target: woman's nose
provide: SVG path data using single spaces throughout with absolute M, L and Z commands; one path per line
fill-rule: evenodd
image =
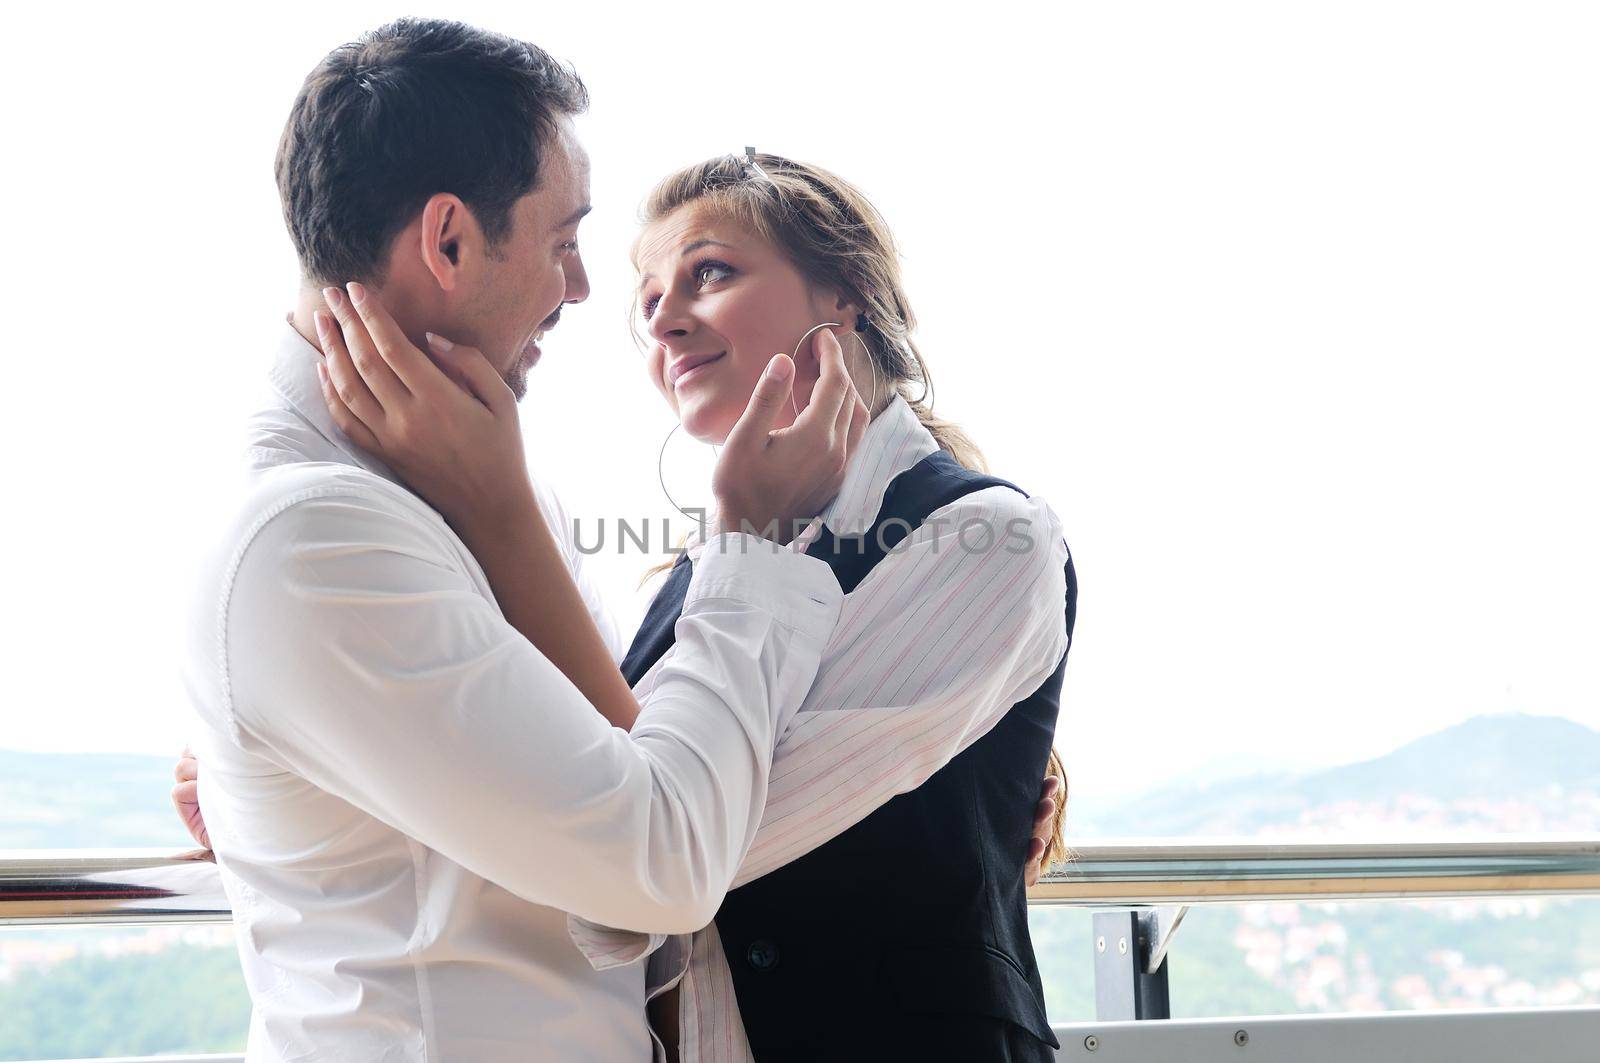
M 686 304 L 682 301 L 663 297 L 658 302 L 648 322 L 648 332 L 657 342 L 666 344 L 689 335 L 695 326 L 692 316 L 688 313 Z

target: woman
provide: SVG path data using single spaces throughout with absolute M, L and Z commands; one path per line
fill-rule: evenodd
M 764 365 L 762 352 L 785 349 L 820 322 L 840 322 L 850 374 L 874 419 L 807 551 L 830 561 L 847 593 L 846 607 L 798 726 L 834 727 L 836 743 L 780 744 L 761 832 L 713 927 L 698 936 L 691 954 L 682 1035 L 715 1059 L 716 1027 L 742 1027 L 757 1059 L 1053 1059 L 1020 881 L 1014 872 L 1035 773 L 1050 755 L 1062 667 L 1075 604 L 1075 576 L 1052 514 L 1002 482 L 978 475 L 984 461 L 965 435 L 924 406 L 929 374 L 911 337 L 914 324 L 889 230 L 861 193 L 831 173 L 771 155 L 717 158 L 672 175 L 655 187 L 634 252 L 648 337 L 647 372 L 690 435 L 712 444 L 725 438 Z M 916 726 L 936 751 L 930 763 L 904 758 L 890 765 L 896 786 L 858 784 L 865 770 L 844 734 L 855 714 L 864 730 Z M 1019 566 L 997 550 L 940 558 L 939 545 L 964 545 L 927 528 L 936 524 L 997 527 L 1020 516 L 1039 536 Z M 649 665 L 670 640 L 673 593 L 681 594 L 690 566 L 680 559 L 622 665 L 630 682 L 649 684 Z M 994 628 L 966 629 L 971 646 L 930 632 L 947 612 L 995 609 L 1027 619 L 1012 637 L 1037 640 L 1008 664 L 982 656 L 1007 637 Z M 801 348 L 797 360 L 796 411 L 821 372 L 818 350 Z M 922 668 L 870 659 L 903 643 L 922 653 Z M 990 683 L 963 702 L 961 688 L 980 672 Z M 818 808 L 816 800 L 851 785 L 856 795 Z M 817 781 L 822 758 L 838 766 L 827 783 Z M 943 562 L 953 570 L 944 580 L 924 573 Z M 960 739 L 941 741 L 950 725 L 968 728 Z M 816 334 L 825 350 L 835 341 L 826 329 Z M 946 676 L 929 661 L 945 654 Z M 784 830 L 804 812 L 805 828 Z
M 796 352 L 791 409 L 775 420 L 780 431 L 806 408 L 826 363 L 842 360 L 872 416 L 836 497 L 801 534 L 776 536 L 830 563 L 847 595 L 813 690 L 776 750 L 765 815 L 739 876 L 713 926 L 655 952 L 650 961 L 653 1021 L 687 1059 L 1054 1059 L 1054 1047 L 1027 928 L 1023 862 L 1038 859 L 1034 806 L 1050 749 L 1077 589 L 1069 557 L 1048 506 L 981 472 L 983 458 L 958 428 L 933 416 L 924 402 L 929 374 L 911 338 L 914 322 L 887 227 L 856 189 L 827 172 L 767 154 L 717 158 L 668 177 L 652 193 L 635 253 L 649 377 L 695 439 L 723 442 L 776 351 Z M 506 513 L 492 477 L 449 474 L 455 462 L 495 450 L 471 434 L 515 431 L 515 407 L 501 402 L 491 418 L 464 393 L 483 368 L 474 352 L 431 337 L 436 361 L 464 387 L 457 407 L 423 419 L 408 446 L 377 453 L 420 493 L 482 491 L 483 498 L 452 498 L 449 512 Z M 675 618 L 700 545 L 692 542 L 664 582 L 621 667 L 634 691 L 645 694 L 672 642 Z M 332 330 L 324 395 L 338 425 L 357 441 L 376 441 L 339 398 L 335 378 L 358 372 Z M 483 565 L 509 618 L 538 612 L 512 558 Z M 592 926 L 576 936 L 597 965 L 637 960 L 646 943 Z M 343 340 L 390 356 L 382 341 L 347 330 Z M 1055 813 L 1052 789 L 1037 810 Z

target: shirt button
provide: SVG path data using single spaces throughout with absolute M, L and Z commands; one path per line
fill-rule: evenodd
M 766 939 L 759 939 L 750 945 L 747 952 L 747 959 L 751 967 L 759 971 L 767 971 L 777 967 L 779 960 L 779 951 L 775 943 Z

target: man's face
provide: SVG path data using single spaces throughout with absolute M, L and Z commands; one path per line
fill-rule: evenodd
M 513 205 L 511 229 L 486 262 L 481 284 L 462 308 L 461 321 L 470 325 L 463 331 L 498 370 L 519 400 L 526 393 L 528 372 L 540 357 L 539 339 L 556 323 L 564 304 L 583 301 L 590 289 L 577 244 L 577 229 L 590 204 L 589 163 L 569 119 L 561 119 L 541 158 L 539 187 Z

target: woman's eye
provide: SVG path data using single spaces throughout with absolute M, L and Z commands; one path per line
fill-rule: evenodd
M 715 260 L 710 260 L 696 264 L 691 274 L 699 286 L 727 279 L 735 272 L 731 266 Z M 641 314 L 648 320 L 652 316 L 661 297 L 656 294 L 643 300 L 640 305 Z
M 712 281 L 724 279 L 734 271 L 724 263 L 713 261 L 707 261 L 698 265 L 695 270 L 696 280 L 703 285 Z

